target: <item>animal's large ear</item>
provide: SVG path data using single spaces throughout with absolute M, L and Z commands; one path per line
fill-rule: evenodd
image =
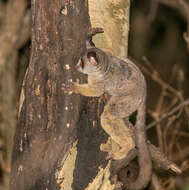
M 89 28 L 88 33 L 86 44 L 86 49 L 95 48 L 95 44 L 93 43 L 92 38 L 93 36 L 99 33 L 103 33 L 104 32 L 103 28 L 97 27 L 95 28 Z
M 97 55 L 96 57 L 96 52 L 92 51 L 90 52 L 88 52 L 87 57 L 89 61 L 92 65 L 97 65 L 98 64 Z
M 96 47 L 95 46 L 95 45 L 92 40 L 92 36 L 91 36 L 87 39 L 86 44 L 86 48 L 88 49 Z

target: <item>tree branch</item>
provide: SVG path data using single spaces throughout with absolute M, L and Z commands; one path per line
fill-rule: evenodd
M 166 113 L 162 114 L 162 116 L 157 120 L 153 122 L 148 125 L 147 126 L 146 128 L 147 130 L 151 128 L 165 119 L 169 117 L 175 113 L 182 108 L 189 105 L 189 99 L 186 100 L 182 102 L 177 106 L 175 107 L 170 111 Z
M 178 174 L 181 174 L 182 172 L 180 168 L 173 162 L 168 159 L 157 147 L 153 145 L 148 141 L 148 144 L 151 155 L 153 162 L 159 166 L 161 168 L 165 170 L 169 170 L 169 169 Z M 126 158 L 122 159 L 123 160 L 113 161 L 112 164 L 113 172 L 116 173 L 122 168 L 127 166 L 138 154 L 138 152 L 136 148 L 133 148 L 129 153 Z

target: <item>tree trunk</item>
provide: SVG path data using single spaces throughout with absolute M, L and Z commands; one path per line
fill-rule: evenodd
M 19 120 L 15 136 L 15 141 L 12 159 L 12 165 L 10 190 L 54 189 L 82 189 L 87 186 L 92 177 L 96 175 L 99 164 L 104 161 L 103 157 L 104 153 L 99 154 L 99 146 L 100 142 L 105 135 L 103 131 L 99 129 L 99 125 L 95 127 L 91 127 L 91 121 L 98 117 L 93 115 L 96 111 L 97 107 L 93 99 L 89 101 L 85 98 L 75 95 L 64 94 L 63 88 L 71 79 L 84 81 L 84 77 L 75 71 L 75 65 L 85 48 L 85 43 L 89 26 L 89 22 L 87 1 L 82 1 L 44 0 L 38 1 L 32 0 L 32 53 L 28 70 L 25 77 L 20 102 Z
M 129 30 L 130 22 L 129 24 L 130 12 L 130 0 L 98 0 L 97 4 L 95 0 L 88 0 L 89 2 L 89 11 L 91 22 L 92 27 L 101 27 L 105 30 L 103 34 L 94 36 L 94 40 L 95 44 L 97 47 L 110 52 L 114 55 L 124 58 L 127 56 L 128 50 L 128 38 Z

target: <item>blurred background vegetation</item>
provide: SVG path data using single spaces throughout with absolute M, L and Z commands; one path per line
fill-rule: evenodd
M 146 77 L 148 86 L 147 112 L 148 136 L 151 142 L 159 147 L 168 157 L 179 165 L 183 171 L 183 175 L 177 176 L 172 173 L 157 170 L 150 188 L 166 190 L 173 189 L 185 190 L 189 189 L 189 98 L 189 0 L 131 0 L 131 19 L 129 45 L 129 56 L 137 60 L 139 66 L 142 70 Z M 17 121 L 17 114 L 19 107 L 19 97 L 21 90 L 22 83 L 26 69 L 29 63 L 31 48 L 31 6 L 29 0 L 0 0 L 0 189 L 6 190 L 8 186 L 8 181 L 10 170 L 11 155 L 14 133 Z M 155 124 L 150 124 L 155 121 Z

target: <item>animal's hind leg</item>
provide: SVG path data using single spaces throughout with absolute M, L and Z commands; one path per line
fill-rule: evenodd
M 135 111 L 135 110 L 136 105 L 134 104 L 138 102 L 136 102 L 130 106 L 131 100 L 132 97 L 126 97 L 120 98 L 120 96 L 118 101 L 114 97 L 110 99 L 109 103 L 105 106 L 104 111 L 101 116 L 101 124 L 104 130 L 109 134 L 113 141 L 114 141 L 120 146 L 120 150 L 116 152 L 109 152 L 109 153 L 113 159 L 118 160 L 124 158 L 131 149 L 134 148 L 135 144 L 133 139 L 133 135 L 132 130 L 128 127 L 130 126 L 126 126 L 124 120 L 121 118 L 128 117 L 129 117 L 130 114 Z M 114 101 L 115 102 L 117 103 L 115 105 Z

